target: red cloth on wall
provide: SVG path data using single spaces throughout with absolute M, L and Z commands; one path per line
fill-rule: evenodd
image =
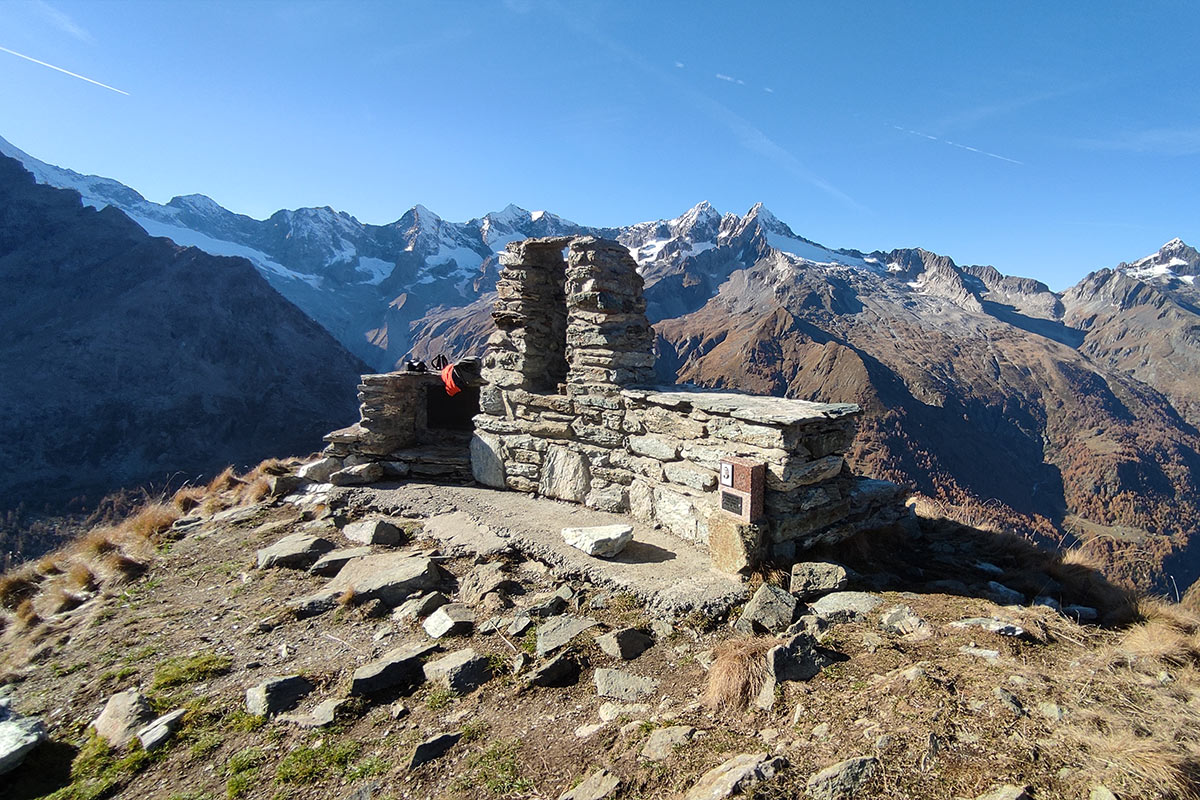
M 440 375 L 446 389 L 447 394 L 452 397 L 462 390 L 454 383 L 453 374 L 454 364 L 448 364 L 441 370 Z

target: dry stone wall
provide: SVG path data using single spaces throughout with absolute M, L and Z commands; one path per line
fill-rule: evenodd
M 485 485 L 543 495 L 657 522 L 678 536 L 710 550 L 718 566 L 737 572 L 766 555 L 789 559 L 797 549 L 846 537 L 862 529 L 892 524 L 905 515 L 899 486 L 852 476 L 842 457 L 853 436 L 857 406 L 669 388 L 653 390 L 653 334 L 645 316 L 642 280 L 628 251 L 616 242 L 582 237 L 535 239 L 510 244 L 503 255 L 494 316 L 498 328 L 489 341 L 482 377 L 485 381 L 470 451 L 474 477 Z M 756 524 L 742 524 L 718 507 L 718 462 L 731 457 L 751 458 L 766 465 L 765 517 Z

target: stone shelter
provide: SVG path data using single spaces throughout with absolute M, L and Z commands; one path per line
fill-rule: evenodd
M 531 239 L 510 243 L 502 255 L 491 334 L 477 380 L 468 368 L 470 389 L 455 413 L 434 409 L 446 396 L 436 375 L 400 373 L 363 376 L 361 422 L 329 435 L 326 454 L 341 459 L 346 471 L 374 463 L 373 479 L 412 476 L 474 481 L 489 487 L 539 494 L 656 523 L 682 539 L 709 551 L 715 567 L 732 572 L 745 570 L 764 558 L 787 562 L 804 548 L 895 524 L 907 515 L 904 490 L 894 484 L 852 475 L 843 456 L 852 439 L 859 407 L 654 384 L 653 331 L 646 317 L 642 278 L 629 251 L 617 242 L 586 236 Z

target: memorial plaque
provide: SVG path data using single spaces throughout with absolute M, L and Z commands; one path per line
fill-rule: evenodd
M 740 457 L 731 457 L 721 460 L 719 467 L 720 485 L 718 489 L 721 509 L 744 522 L 755 522 L 763 516 L 763 501 L 765 489 L 765 464 Z

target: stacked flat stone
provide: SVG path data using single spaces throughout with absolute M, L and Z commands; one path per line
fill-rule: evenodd
M 540 494 L 659 523 L 676 536 L 709 548 L 718 567 L 735 571 L 750 567 L 764 555 L 790 557 L 796 549 L 844 538 L 861 530 L 891 524 L 905 515 L 902 490 L 893 484 L 854 477 L 842 457 L 853 438 L 858 406 L 671 388 L 651 390 L 653 333 L 646 318 L 642 279 L 629 252 L 617 242 L 583 237 L 526 240 L 508 245 L 494 314 L 498 327 L 484 360 L 484 389 L 471 452 L 475 479 L 487 485 Z M 765 518 L 760 524 L 744 525 L 718 509 L 717 476 L 719 460 L 737 455 L 766 464 Z M 566 348 L 544 351 L 546 331 L 559 330 L 554 320 L 566 314 Z M 552 361 L 566 364 L 565 378 L 553 387 L 534 372 Z M 562 273 L 565 283 L 565 310 L 549 286 Z M 521 328 L 536 318 L 539 328 Z M 534 286 L 519 285 L 532 277 Z
M 451 432 L 438 431 L 436 439 L 420 433 L 426 430 L 427 414 L 424 398 L 426 391 L 442 391 L 442 382 L 438 373 L 395 372 L 363 375 L 358 390 L 360 421 L 348 427 L 331 432 L 324 437 L 327 444 L 323 455 L 338 459 L 347 467 L 378 462 L 386 479 L 412 477 L 469 480 L 471 475 L 470 458 L 465 434 L 457 437 Z

